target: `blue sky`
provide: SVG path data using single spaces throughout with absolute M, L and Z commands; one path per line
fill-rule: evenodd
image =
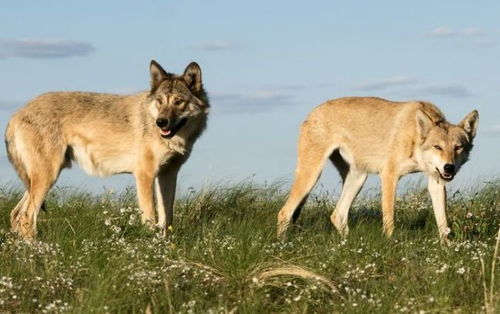
M 3 1 L 0 13 L 0 129 L 4 130 L 10 115 L 34 96 L 47 91 L 72 90 L 129 93 L 148 89 L 148 62 L 154 58 L 169 72 L 181 72 L 190 61 L 197 61 L 202 67 L 205 87 L 209 93 L 212 107 L 208 129 L 196 145 L 191 158 L 180 172 L 180 189 L 224 182 L 237 182 L 250 178 L 258 182 L 282 180 L 290 184 L 295 167 L 298 126 L 313 107 L 328 99 L 346 96 L 376 96 L 396 100 L 428 99 L 438 105 L 451 122 L 458 122 L 474 108 L 480 111 L 480 125 L 471 159 L 451 185 L 459 188 L 499 175 L 500 139 L 500 18 L 500 3 L 495 1 L 249 1 L 245 2 L 233 1 L 46 1 Z M 129 174 L 106 179 L 88 177 L 78 170 L 64 171 L 58 183 L 100 192 L 104 186 L 119 189 L 134 182 Z M 0 147 L 0 184 L 19 182 L 5 155 L 5 147 Z M 321 181 L 325 187 L 339 190 L 339 178 L 329 164 Z

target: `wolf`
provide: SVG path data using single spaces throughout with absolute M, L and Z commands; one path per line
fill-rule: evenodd
M 341 195 L 330 218 L 331 222 L 341 235 L 346 236 L 348 232 L 348 210 L 364 183 L 368 174 L 379 174 L 381 181 L 382 197 L 383 231 L 390 238 L 394 228 L 394 207 L 396 188 L 399 178 L 407 173 L 424 172 L 428 177 L 428 190 L 430 194 L 440 239 L 445 242 L 450 231 L 447 224 L 446 209 L 446 193 L 445 184 L 453 179 L 459 169 L 467 160 L 472 147 L 479 120 L 478 110 L 473 110 L 457 125 L 447 122 L 441 111 L 432 103 L 421 101 L 396 102 L 374 97 L 348 97 L 328 101 L 315 108 L 301 126 L 298 144 L 298 159 L 294 181 L 288 198 L 278 215 L 277 233 L 279 238 L 284 238 L 291 220 L 295 221 L 308 195 L 318 179 L 327 158 L 331 161 L 340 174 L 343 184 Z
M 13 115 L 8 124 L 5 134 L 5 140 L 9 159 L 26 188 L 26 192 L 12 211 L 10 218 L 12 230 L 27 240 L 35 239 L 37 231 L 37 216 L 48 191 L 56 181 L 62 169 L 69 168 L 73 160 L 90 175 L 105 176 L 122 173 L 131 173 L 135 177 L 138 201 L 142 222 L 152 226 L 156 225 L 164 232 L 172 224 L 174 198 L 178 171 L 190 155 L 194 144 L 206 127 L 210 105 L 207 94 L 203 88 L 201 67 L 193 61 L 186 67 L 182 76 L 166 72 L 154 59 L 150 64 L 150 90 L 126 96 L 112 94 L 85 92 L 51 92 L 38 96 Z M 157 213 L 157 221 L 155 215 L 155 206 Z

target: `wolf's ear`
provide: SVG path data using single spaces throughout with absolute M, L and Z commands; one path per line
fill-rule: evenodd
M 202 88 L 202 75 L 200 66 L 195 62 L 191 62 L 186 68 L 183 75 L 183 78 L 187 85 L 190 90 L 196 93 L 200 92 Z
M 421 110 L 417 110 L 416 115 L 416 122 L 417 132 L 422 140 L 423 139 L 427 136 L 427 135 L 434 124 L 430 117 Z
M 479 115 L 477 110 L 474 110 L 468 114 L 460 123 L 459 126 L 464 129 L 469 136 L 471 141 L 475 136 L 479 120 Z
M 164 80 L 168 77 L 167 73 L 155 60 L 151 60 L 150 67 L 151 90 L 155 90 L 163 80 Z

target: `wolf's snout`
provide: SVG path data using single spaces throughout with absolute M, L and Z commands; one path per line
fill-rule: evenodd
M 450 174 L 455 174 L 455 165 L 453 164 L 445 164 L 443 168 L 444 168 L 445 173 Z
M 156 125 L 161 128 L 163 128 L 167 126 L 168 126 L 169 122 L 169 119 L 163 118 L 158 118 L 156 121 Z

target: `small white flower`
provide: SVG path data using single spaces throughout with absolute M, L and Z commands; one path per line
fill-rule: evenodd
M 466 218 L 470 218 L 469 219 L 473 217 L 473 214 L 471 212 L 467 212 L 466 217 Z
M 457 274 L 460 274 L 461 275 L 465 273 L 466 271 L 464 267 L 460 267 L 462 268 L 457 269 Z
M 437 270 L 436 269 L 436 273 L 443 273 L 450 267 L 446 264 L 443 264 L 441 268 Z

